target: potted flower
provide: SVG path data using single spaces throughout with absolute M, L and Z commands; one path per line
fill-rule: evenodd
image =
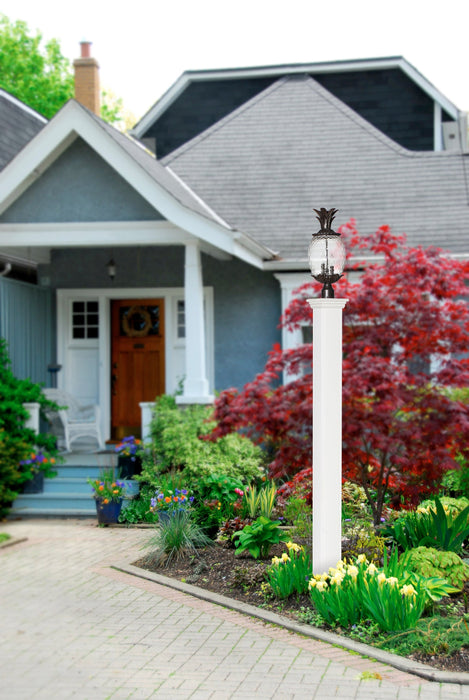
M 115 450 L 118 455 L 118 466 L 120 478 L 125 479 L 131 479 L 135 476 L 140 475 L 142 470 L 142 464 L 140 454 L 142 447 L 142 441 L 134 436 L 127 436 L 115 447 Z
M 55 476 L 56 472 L 51 469 L 55 463 L 55 459 L 45 454 L 41 451 L 33 451 L 28 458 L 20 462 L 21 467 L 25 468 L 24 471 L 29 476 L 28 480 L 24 483 L 23 490 L 24 494 L 29 494 L 42 493 L 44 486 L 44 476 Z
M 157 490 L 150 503 L 150 511 L 158 514 L 159 520 L 163 521 L 167 521 L 177 513 L 188 511 L 194 499 L 194 496 L 190 496 L 187 489 L 181 489 L 175 488 L 162 491 Z
M 117 523 L 121 508 L 124 495 L 124 483 L 115 479 L 113 471 L 108 471 L 103 471 L 98 479 L 88 479 L 88 483 L 92 486 L 93 492 L 93 496 L 95 500 L 98 519 L 99 524 L 110 524 Z

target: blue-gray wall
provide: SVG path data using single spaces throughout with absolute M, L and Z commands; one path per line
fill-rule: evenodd
M 241 387 L 263 369 L 269 351 L 274 343 L 281 341 L 281 333 L 277 327 L 281 312 L 281 296 L 279 282 L 269 273 L 260 271 L 239 260 L 222 261 L 203 255 L 203 284 L 214 289 L 215 343 L 215 387 L 218 391 L 231 386 Z M 136 248 L 116 248 L 111 252 L 118 268 L 114 284 L 120 288 L 153 287 L 184 287 L 184 247 L 172 247 Z M 47 278 L 52 288 L 106 288 L 110 285 L 106 270 L 106 264 L 111 254 L 110 249 L 67 249 L 52 251 L 51 266 L 40 266 L 39 278 L 43 280 Z
M 12 370 L 16 377 L 50 385 L 50 376 L 46 367 L 55 361 L 55 311 L 54 296 L 50 290 L 22 282 L 0 277 L 0 336 L 7 341 L 9 354 L 12 364 Z
M 112 168 L 81 139 L 77 139 L 53 164 L 0 217 L 1 223 L 37 223 L 111 221 L 145 221 L 162 219 L 161 215 L 151 206 Z

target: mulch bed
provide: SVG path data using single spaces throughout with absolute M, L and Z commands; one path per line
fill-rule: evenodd
M 165 566 L 158 566 L 152 559 L 150 554 L 134 562 L 135 566 L 176 579 L 255 606 L 266 608 L 298 622 L 298 614 L 302 607 L 306 608 L 310 607 L 310 600 L 307 594 L 282 601 L 271 599 L 266 601 L 260 590 L 264 577 L 265 568 L 271 563 L 272 556 L 279 556 L 286 550 L 283 544 L 273 547 L 268 559 L 256 561 L 247 554 L 235 555 L 235 550 L 216 545 L 200 550 L 198 557 L 186 556 Z M 469 672 L 469 648 L 463 648 L 449 656 L 428 656 L 415 654 L 410 658 L 438 669 L 456 672 Z

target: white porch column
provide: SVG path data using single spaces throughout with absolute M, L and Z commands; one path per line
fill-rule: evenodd
M 182 396 L 176 397 L 177 403 L 188 404 L 213 403 L 214 396 L 209 394 L 209 386 L 206 369 L 205 334 L 203 284 L 200 250 L 196 241 L 186 244 L 185 249 L 185 337 L 186 344 L 185 351 L 185 367 L 186 371 L 184 383 L 184 392 Z
M 341 558 L 341 508 L 342 486 L 342 311 L 348 300 L 344 299 L 317 298 L 307 300 L 313 310 L 313 552 L 313 574 L 321 573 L 336 565 Z
M 24 424 L 26 428 L 32 429 L 36 434 L 39 434 L 39 418 L 40 404 L 35 402 L 30 403 L 23 403 L 23 406 L 26 411 L 28 411 L 29 415 Z

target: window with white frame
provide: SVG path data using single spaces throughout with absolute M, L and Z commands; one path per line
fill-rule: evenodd
M 73 340 L 86 339 L 99 339 L 99 312 L 98 301 L 94 300 L 84 300 L 82 301 L 72 301 L 72 321 L 71 325 L 72 335 Z

